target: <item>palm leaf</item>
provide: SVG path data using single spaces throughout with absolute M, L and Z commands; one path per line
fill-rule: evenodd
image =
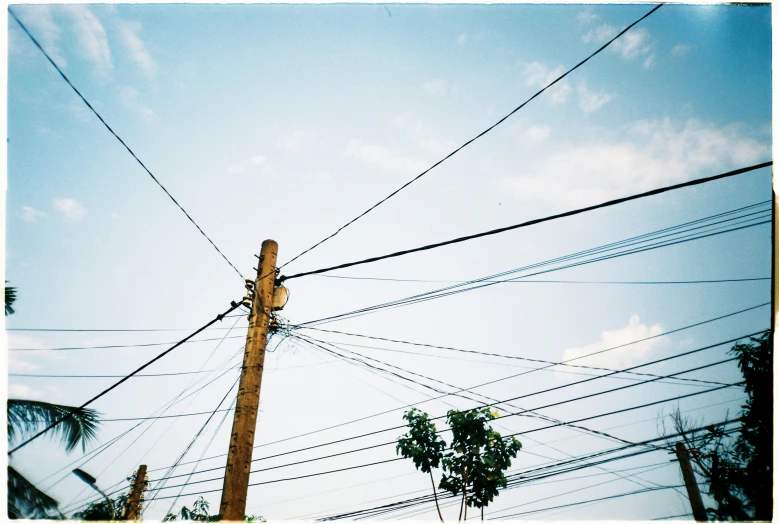
M 5 286 L 5 315 L 13 314 L 14 310 L 12 306 L 16 299 L 16 288 L 11 286 Z M 6 284 L 9 281 L 5 281 Z
M 64 518 L 58 508 L 58 502 L 38 489 L 9 464 L 8 469 L 8 516 L 12 519 L 41 519 Z
M 69 454 L 79 443 L 84 451 L 87 445 L 95 439 L 99 422 L 99 413 L 93 409 L 85 408 L 76 408 L 38 401 L 22 399 L 8 399 L 8 437 L 10 442 L 17 437 L 27 437 L 68 415 L 72 410 L 77 409 L 74 413 L 51 430 L 52 438 L 60 438 Z

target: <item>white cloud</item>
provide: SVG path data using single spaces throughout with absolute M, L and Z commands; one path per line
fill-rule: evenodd
M 591 113 L 597 110 L 611 100 L 611 96 L 605 93 L 597 93 L 589 90 L 584 82 L 581 82 L 577 87 L 577 92 L 579 100 L 579 108 L 585 113 Z
M 128 86 L 122 86 L 120 89 L 120 98 L 125 105 L 129 108 L 146 123 L 149 124 L 159 119 L 159 116 L 151 109 L 139 101 L 139 92 L 136 88 Z
M 666 119 L 636 123 L 622 130 L 622 138 L 611 143 L 601 140 L 574 146 L 547 157 L 539 164 L 513 176 L 503 178 L 500 184 L 502 190 L 512 192 L 518 200 L 542 202 L 554 208 L 565 209 L 594 203 L 687 180 L 699 175 L 702 170 L 721 172 L 729 168 L 752 164 L 770 156 L 770 146 L 744 135 L 744 129 L 737 124 L 720 128 L 694 120 L 679 124 Z
M 51 57 L 57 65 L 63 68 L 67 66 L 67 62 L 59 48 L 59 42 L 61 34 L 60 28 L 53 20 L 52 15 L 51 6 L 47 5 L 36 5 L 32 6 L 24 7 L 23 11 L 24 15 L 23 19 L 26 25 L 30 26 L 42 46 Z
M 43 217 L 47 216 L 47 214 L 32 207 L 28 206 L 22 206 L 21 218 L 25 221 L 30 222 L 36 222 L 38 217 Z
M 440 79 L 435 79 L 425 83 L 422 85 L 422 89 L 427 93 L 431 95 L 446 95 L 452 93 L 453 89 L 450 85 L 445 79 L 439 78 Z
M 599 341 L 577 348 L 569 348 L 563 351 L 563 360 L 565 361 L 619 346 L 650 337 L 662 334 L 663 330 L 659 324 L 649 326 L 641 323 L 638 315 L 634 314 L 630 318 L 626 327 L 610 331 L 602 331 Z M 583 365 L 613 368 L 617 369 L 627 367 L 642 360 L 655 347 L 661 343 L 662 339 L 656 338 L 578 360 L 574 363 Z
M 595 20 L 600 19 L 598 15 L 594 14 L 590 8 L 589 8 L 577 14 L 577 20 L 579 24 L 584 25 L 588 25 L 595 21 Z
M 68 10 L 72 17 L 74 25 L 75 32 L 84 53 L 97 67 L 99 72 L 104 74 L 108 70 L 112 68 L 112 63 L 111 54 L 105 29 L 99 19 L 85 5 L 70 5 Z
M 147 76 L 152 77 L 155 75 L 158 68 L 156 63 L 147 50 L 145 44 L 139 36 L 141 29 L 141 25 L 136 22 L 122 21 L 119 25 L 119 34 L 123 43 L 129 52 L 131 58 L 144 72 Z
M 540 62 L 535 61 L 525 65 L 523 73 L 526 78 L 526 85 L 542 88 L 548 85 L 564 73 L 565 69 L 562 65 L 552 70 L 546 65 Z M 561 104 L 567 102 L 572 89 L 570 85 L 566 80 L 562 80 L 545 92 L 548 100 L 553 104 Z
M 396 127 L 405 131 L 407 135 L 416 145 L 419 149 L 429 156 L 437 156 L 442 155 L 451 151 L 455 148 L 455 144 L 451 141 L 438 139 L 424 122 L 409 111 L 405 113 L 398 115 L 392 119 L 392 124 Z
M 39 369 L 37 365 L 26 361 L 20 360 L 9 355 L 8 362 L 8 369 L 10 373 L 30 373 Z
M 458 36 L 456 40 L 458 44 L 462 44 L 461 45 L 466 43 L 468 39 L 467 40 L 467 35 L 464 33 Z
M 533 144 L 537 144 L 547 140 L 550 134 L 550 127 L 543 125 L 534 125 L 523 131 L 520 135 L 520 141 L 525 142 L 529 142 Z
M 333 178 L 329 172 L 321 171 L 323 172 L 311 172 L 307 173 L 303 176 L 303 180 L 306 182 L 327 183 L 331 182 Z
M 424 163 L 418 159 L 411 157 L 396 154 L 386 147 L 378 144 L 369 144 L 357 139 L 353 139 L 344 149 L 344 154 L 348 157 L 357 159 L 389 172 L 397 172 L 407 174 L 418 172 L 422 170 L 426 167 Z
M 72 199 L 65 198 L 63 199 L 55 199 L 54 202 L 56 208 L 61 214 L 64 220 L 72 222 L 82 221 L 88 211 L 78 202 Z
M 675 57 L 680 57 L 685 55 L 692 51 L 693 47 L 692 45 L 682 44 L 674 45 L 671 51 L 671 55 Z
M 8 334 L 8 348 L 20 348 L 38 350 L 51 348 L 51 346 L 35 337 L 26 335 Z
M 280 137 L 276 143 L 277 147 L 291 152 L 296 151 L 300 151 L 303 147 L 306 135 L 303 131 L 298 130 Z
M 265 176 L 275 176 L 276 174 L 275 170 L 269 165 L 266 158 L 262 155 L 256 155 L 251 157 L 250 157 L 239 163 L 228 167 L 227 172 L 231 174 L 235 174 L 256 173 Z
M 653 65 L 655 58 L 653 51 L 654 46 L 651 41 L 651 36 L 648 30 L 644 28 L 639 28 L 630 30 L 614 41 L 610 46 L 613 52 L 618 53 L 623 59 L 630 60 L 637 58 L 644 58 L 643 64 L 644 68 L 648 68 Z M 611 39 L 619 33 L 619 29 L 607 24 L 602 24 L 596 28 L 589 30 L 582 38 L 585 43 L 591 43 L 601 44 Z
M 39 399 L 43 397 L 43 393 L 40 391 L 23 384 L 8 384 L 8 397 L 18 399 Z

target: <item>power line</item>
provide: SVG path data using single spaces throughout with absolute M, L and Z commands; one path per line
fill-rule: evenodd
M 223 314 L 219 315 L 215 318 L 207 323 L 203 326 L 135 370 L 108 388 L 105 389 L 80 406 L 71 410 L 67 415 L 55 421 L 44 429 L 15 447 L 8 452 L 8 456 L 20 449 L 69 418 L 78 411 L 84 408 L 114 389 L 133 376 L 169 353 L 176 348 L 221 319 L 227 314 L 238 308 L 241 304 L 233 302 L 233 305 Z
M 152 416 L 132 418 L 121 418 L 105 419 L 101 419 L 100 422 L 134 421 L 141 420 L 151 420 L 160 419 L 177 418 L 195 416 L 210 414 L 220 412 L 228 412 L 233 410 L 231 409 L 220 409 L 222 410 L 200 412 L 179 414 L 175 415 L 156 416 Z
M 120 378 L 126 375 L 68 375 L 46 374 L 33 374 L 9 373 L 7 376 L 39 378 Z M 134 375 L 134 378 L 139 377 L 158 377 L 171 376 L 186 375 L 207 373 L 215 371 L 220 371 L 223 369 L 214 369 L 210 370 L 168 373 L 148 374 L 140 374 Z
M 593 281 L 571 280 L 538 280 L 506 281 L 498 281 L 486 280 L 482 282 L 507 283 L 519 283 L 523 284 L 544 283 L 581 284 L 620 285 L 670 285 L 724 283 L 760 281 L 771 280 L 771 277 L 763 277 L 761 278 L 723 279 L 707 280 L 691 280 L 669 281 Z M 423 283 L 447 283 L 460 284 L 468 283 L 471 281 L 455 280 L 435 280 L 413 279 L 369 277 L 360 277 L 337 275 L 330 275 L 320 274 L 319 277 L 353 280 L 381 281 L 396 282 Z
M 557 214 L 531 220 L 520 223 L 470 235 L 460 237 L 449 240 L 379 256 L 320 269 L 279 277 L 280 281 L 307 276 L 364 264 L 437 248 L 474 239 L 497 234 L 561 218 L 572 216 L 597 209 L 608 207 L 634 200 L 651 196 L 686 187 L 702 184 L 721 179 L 738 175 L 773 165 L 771 161 L 708 177 L 701 178 L 644 192 Z
M 708 227 L 742 218 L 738 217 L 726 219 L 682 231 L 678 230 L 736 213 L 764 204 L 756 204 L 655 231 L 577 252 L 516 268 L 466 282 L 437 289 L 363 308 L 302 323 L 300 325 L 320 324 L 369 313 L 376 310 L 392 307 L 397 307 L 439 298 L 494 285 L 498 283 L 509 282 L 555 271 L 629 255 L 730 232 L 759 225 L 764 222 L 718 231 L 723 228 L 716 228 L 708 231 L 656 242 L 659 238 L 685 233 L 703 227 Z M 485 281 L 506 276 L 515 273 L 541 268 L 563 262 L 570 262 L 568 264 L 515 277 L 510 279 L 484 283 Z M 578 262 L 574 261 L 591 255 L 601 255 Z M 655 242 L 656 243 L 629 249 L 633 245 Z M 610 250 L 617 253 L 607 254 Z
M 598 354 L 618 349 L 657 338 L 680 332 L 744 313 L 771 304 L 768 302 L 688 325 L 662 333 L 615 346 L 558 363 L 563 364 Z M 255 446 L 257 448 L 308 436 L 394 412 L 405 408 L 394 408 L 341 423 Z M 291 452 L 282 453 L 282 455 L 316 448 L 365 437 L 397 429 L 402 429 L 406 426 L 396 426 L 374 431 L 325 443 L 302 448 Z M 493 380 L 463 389 L 463 391 L 475 389 L 501 381 L 510 379 L 534 371 L 545 369 L 545 367 L 539 367 L 524 373 L 510 375 L 499 379 Z M 439 397 L 435 397 L 412 404 L 410 406 L 419 405 L 451 395 L 447 393 Z M 618 371 L 625 372 L 642 366 L 640 365 Z M 211 459 L 226 456 L 225 453 L 207 458 Z M 733 340 L 739 340 L 746 337 L 740 337 Z M 727 341 L 718 345 L 729 343 Z M 508 399 L 508 402 L 516 399 Z
M 558 77 L 492 125 L 469 140 L 424 171 L 354 218 L 339 228 L 333 233 L 299 254 L 281 266 L 281 269 L 340 233 L 344 229 L 364 216 L 422 177 L 436 167 L 475 141 L 488 133 L 545 91 L 557 83 L 605 49 L 633 27 L 659 9 L 664 4 L 659 4 L 647 13 L 624 29 L 583 60 Z
M 356 337 L 402 344 L 446 350 L 500 358 L 519 360 L 537 363 L 559 365 L 578 368 L 621 373 L 621 372 L 610 368 L 570 364 L 545 360 L 494 353 L 463 349 L 404 341 L 400 340 L 349 333 L 340 331 L 303 327 L 303 329 L 307 329 Z M 680 380 L 686 380 L 711 384 L 715 382 L 695 379 L 677 379 Z M 629 374 L 644 376 L 651 376 L 655 377 L 658 375 L 647 373 L 631 373 Z M 414 355 L 428 355 L 421 353 L 403 352 Z M 359 346 L 362 347 L 370 347 L 368 346 Z
M 103 349 L 131 348 L 140 347 L 148 347 L 169 345 L 175 343 L 175 341 L 171 341 L 165 342 L 140 344 L 118 345 L 85 346 L 73 347 L 41 348 L 9 348 L 8 351 L 59 351 L 80 350 Z M 185 343 L 194 343 L 220 340 L 224 337 L 214 337 L 216 338 L 211 338 L 195 340 L 189 340 Z M 237 335 L 235 336 L 229 336 L 225 338 L 242 338 L 244 335 Z
M 153 174 L 125 142 L 109 125 L 74 85 L 38 42 L 10 8 L 7 10 L 24 32 L 42 53 L 63 79 L 107 129 L 120 143 L 153 180 L 164 192 L 175 205 L 183 212 L 188 219 L 197 229 L 200 233 L 213 247 L 239 276 L 244 279 L 241 273 L 216 245 L 211 239 Z

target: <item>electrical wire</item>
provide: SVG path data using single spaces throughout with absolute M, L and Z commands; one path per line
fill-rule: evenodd
M 279 277 L 280 282 L 287 280 L 370 263 L 437 248 L 497 234 L 529 226 L 579 214 L 602 208 L 608 207 L 630 201 L 655 195 L 674 190 L 710 182 L 729 177 L 735 176 L 773 165 L 771 161 L 707 177 L 701 178 L 644 192 L 557 214 L 531 220 L 520 223 L 483 232 L 459 237 L 445 241 L 352 262 L 345 263 L 325 268 Z
M 180 209 L 201 234 L 243 280 L 244 278 L 240 272 L 188 213 L 161 183 L 157 178 L 138 157 L 135 153 L 115 131 L 110 126 L 74 85 L 44 49 L 39 42 L 35 39 L 27 28 L 19 19 L 13 11 L 9 7 L 8 12 L 34 44 L 43 54 L 48 61 L 56 70 L 63 79 L 106 128 L 119 142 L 152 179 L 164 192 L 173 203 Z
M 636 25 L 659 9 L 663 4 L 661 3 L 624 29 L 591 54 L 541 89 L 528 99 L 489 127 L 470 139 L 427 169 L 351 220 L 331 234 L 294 257 L 279 268 L 281 269 L 340 233 L 344 229 L 364 216 L 391 198 L 457 153 L 494 129 L 537 97 L 601 52 Z
M 747 282 L 771 280 L 771 277 L 763 277 L 761 278 L 723 279 L 707 280 L 654 281 L 594 281 L 590 280 L 586 281 L 580 280 L 532 280 L 512 281 L 509 283 L 520 283 L 524 284 L 541 283 L 586 284 L 621 285 L 669 285 L 722 283 Z M 391 278 L 369 277 L 361 277 L 337 275 L 330 275 L 320 274 L 319 277 L 352 280 L 378 281 L 420 283 L 449 283 L 458 284 L 467 283 L 470 281 L 458 280 L 436 280 L 414 279 Z M 485 282 L 503 283 L 506 281 L 494 281 L 486 280 Z
M 73 347 L 41 348 L 8 348 L 8 351 L 57 351 L 80 350 L 103 349 L 130 348 L 160 346 L 169 345 L 175 343 L 175 341 L 167 341 L 169 342 L 164 342 L 140 344 L 118 345 L 87 346 Z M 207 342 L 220 340 L 224 337 L 214 337 L 216 338 L 211 338 L 195 340 L 189 340 L 183 343 L 190 343 Z M 238 338 L 244 338 L 244 335 L 237 335 L 226 337 L 231 339 Z
M 8 451 L 9 456 L 20 449 L 71 417 L 76 413 L 111 391 L 139 372 L 163 357 L 188 340 L 223 318 L 224 314 L 230 313 L 240 305 L 235 303 L 226 312 L 210 321 L 200 328 L 144 364 L 109 387 L 105 389 L 78 407 L 73 409 L 66 415 L 55 421 L 39 432 Z

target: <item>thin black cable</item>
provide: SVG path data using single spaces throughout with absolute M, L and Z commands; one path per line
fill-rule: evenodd
M 629 201 L 647 197 L 682 188 L 706 183 L 724 178 L 738 175 L 758 169 L 770 166 L 774 162 L 770 161 L 708 177 L 701 178 L 648 191 L 557 214 L 527 221 L 517 224 L 470 235 L 460 237 L 449 240 L 379 256 L 320 269 L 280 277 L 278 280 L 282 281 L 344 268 L 365 264 L 449 245 L 496 234 L 561 218 L 572 216 L 597 209 L 608 207 Z
M 8 376 L 43 378 L 120 378 L 125 376 L 123 375 L 68 375 L 46 374 L 33 374 L 9 373 Z M 134 375 L 134 378 L 139 377 L 159 377 L 185 375 L 208 373 L 215 371 L 220 371 L 224 369 L 212 369 L 210 370 L 183 372 L 148 374 L 142 374 Z
M 231 312 L 241 305 L 234 302 L 228 310 L 223 314 L 218 316 L 168 349 L 164 351 L 123 378 L 108 388 L 104 390 L 80 406 L 72 410 L 66 415 L 55 421 L 44 429 L 8 451 L 8 456 L 25 446 L 72 416 L 77 412 L 114 389 L 142 370 L 166 355 L 179 346 L 194 336 L 203 331 L 213 324 L 222 319 L 226 314 Z
M 668 399 L 583 418 L 572 421 L 558 421 L 549 426 L 545 426 L 507 435 L 503 439 L 510 437 L 572 424 L 654 405 L 672 400 L 677 400 L 730 387 L 741 385 L 742 381 L 735 384 L 727 384 L 714 388 Z M 522 412 L 508 413 L 500 418 L 506 418 L 528 412 L 532 412 L 586 399 L 623 390 L 628 388 L 653 382 L 658 379 L 650 379 L 638 383 L 568 399 L 536 407 L 530 410 L 520 408 Z M 251 473 L 255 473 L 285 467 L 302 464 L 396 444 L 395 440 L 391 441 L 304 460 L 261 469 L 252 470 Z M 328 445 L 328 443 L 254 459 L 252 462 L 273 458 Z M 685 370 L 669 375 L 670 376 L 692 372 L 735 360 L 735 357 L 726 360 Z M 507 403 L 511 401 L 544 393 L 558 388 L 552 388 L 547 390 L 531 393 L 518 397 L 485 405 L 488 407 Z M 629 445 L 637 445 L 635 443 L 611 436 L 611 438 Z M 195 483 L 218 480 L 219 476 L 214 478 L 202 480 Z M 432 421 L 442 419 L 446 416 L 440 416 L 429 419 Z M 440 433 L 447 432 L 448 428 L 436 431 Z M 222 468 L 213 468 L 202 472 L 217 470 Z M 468 410 L 460 410 L 460 412 L 472 411 L 478 407 Z M 407 426 L 400 426 L 392 429 L 401 429 Z M 656 362 L 652 362 L 643 365 L 649 365 Z
M 512 282 L 516 280 L 547 273 L 634 254 L 709 237 L 749 228 L 768 223 L 771 221 L 769 220 L 727 229 L 717 228 L 711 232 L 699 233 L 655 243 L 647 246 L 630 249 L 549 269 L 543 270 L 509 279 L 485 283 L 468 287 L 464 287 L 469 284 L 476 284 L 492 278 L 493 276 L 476 279 L 472 281 L 447 287 L 376 305 L 311 321 L 304 322 L 298 325 L 307 325 L 327 323 L 350 317 L 360 316 L 377 310 L 404 306 L 453 295 L 502 283 Z M 580 258 L 584 256 L 577 253 L 535 264 L 522 268 L 518 268 L 504 272 L 500 275 L 509 274 L 558 262 L 564 259 Z M 594 248 L 600 250 L 603 248 Z
M 141 420 L 151 420 L 173 418 L 177 418 L 195 416 L 204 415 L 213 413 L 218 412 L 228 412 L 233 410 L 231 409 L 223 409 L 221 410 L 200 412 L 179 414 L 175 415 L 155 416 L 140 417 L 134 418 L 121 418 L 105 419 L 101 419 L 100 422 L 134 421 Z
M 161 346 L 175 343 L 175 341 L 171 341 L 167 342 L 152 343 L 140 344 L 118 345 L 87 346 L 71 347 L 43 348 L 8 348 L 8 351 L 57 351 L 80 350 L 104 349 L 128 348 Z M 186 343 L 193 343 L 214 341 L 219 340 L 223 340 L 223 338 L 242 338 L 244 335 L 235 335 L 237 336 L 219 337 L 187 341 Z
M 771 276 L 761 278 L 724 279 L 710 280 L 692 280 L 670 281 L 592 281 L 570 280 L 530 280 L 516 281 L 512 283 L 552 283 L 575 284 L 632 285 L 667 285 L 690 284 L 726 283 L 739 282 L 745 282 L 771 280 Z M 320 277 L 353 280 L 384 281 L 393 282 L 426 283 L 467 283 L 470 281 L 458 280 L 435 280 L 413 279 L 369 277 L 360 277 L 337 275 L 329 275 L 321 274 Z M 487 280 L 483 282 L 494 282 Z
M 488 128 L 469 140 L 424 171 L 354 218 L 325 238 L 294 257 L 279 268 L 279 270 L 338 234 L 344 229 L 364 216 L 422 177 L 436 167 L 475 141 L 488 133 L 545 91 L 557 83 L 605 49 L 633 27 L 659 9 L 663 4 L 661 3 L 627 27 L 591 54 L 547 85 Z
M 546 273 L 642 252 L 667 246 L 734 231 L 743 228 L 734 228 L 716 233 L 721 227 L 699 234 L 688 235 L 657 242 L 658 239 L 669 236 L 669 234 L 659 235 L 665 233 L 740 211 L 734 210 L 730 212 L 712 216 L 629 238 L 566 255 L 487 276 L 406 297 L 340 314 L 302 323 L 302 325 L 328 322 L 350 316 L 357 316 L 366 312 L 439 298 L 471 290 L 526 278 Z M 600 255 L 599 257 L 577 262 L 508 279 L 485 283 L 485 281 L 554 264 L 583 258 L 592 255 Z M 735 220 L 731 218 L 670 234 L 675 235 Z M 626 248 L 648 242 L 656 242 L 649 245 L 627 249 Z M 617 249 L 616 253 L 601 255 Z M 480 283 L 480 286 L 466 287 L 466 286 Z M 757 223 L 746 227 L 761 225 Z
M 669 331 L 602 350 L 563 361 L 557 364 L 563 364 L 598 354 L 622 348 L 634 344 L 680 332 L 744 313 L 770 304 L 764 303 L 678 328 Z M 257 448 L 287 441 L 322 432 L 397 411 L 404 408 L 395 408 L 345 422 L 278 440 L 268 443 L 255 446 Z M 279 454 L 281 455 L 320 447 L 365 437 L 397 429 L 401 429 L 406 426 L 396 426 L 386 429 L 374 431 L 321 444 L 303 448 L 290 452 Z M 496 382 L 513 378 L 522 374 L 514 374 L 507 377 L 482 383 L 465 389 L 470 390 L 492 384 Z M 443 397 L 447 394 L 418 402 L 412 405 L 419 405 Z M 205 460 L 227 456 L 224 454 L 212 456 Z M 531 372 L 545 368 L 534 368 Z M 641 365 L 628 368 L 635 369 Z M 618 370 L 622 373 L 627 370 Z M 737 340 L 745 338 L 740 336 Z M 729 342 L 722 342 L 721 345 Z
M 578 368 L 621 373 L 621 371 L 603 367 L 571 364 L 531 358 L 472 350 L 468 350 L 443 346 L 432 345 L 379 337 L 370 336 L 339 331 L 314 328 L 302 327 L 306 329 L 370 339 L 422 347 L 474 354 L 478 355 L 503 358 L 538 363 L 559 365 Z M 696 379 L 677 379 L 704 383 L 721 385 L 721 382 L 708 381 Z M 630 372 L 629 374 L 640 376 L 650 376 L 655 377 L 659 375 L 648 373 L 636 373 Z M 422 353 L 404 352 L 413 355 L 436 356 Z M 361 347 L 371 347 L 369 346 L 358 346 Z
M 152 179 L 165 193 L 170 199 L 185 215 L 189 220 L 239 276 L 244 280 L 244 276 L 239 271 L 195 221 L 137 156 L 131 148 L 117 134 L 74 85 L 38 42 L 10 8 L 7 10 L 24 32 L 41 52 L 64 80 L 107 129 L 121 144 Z

